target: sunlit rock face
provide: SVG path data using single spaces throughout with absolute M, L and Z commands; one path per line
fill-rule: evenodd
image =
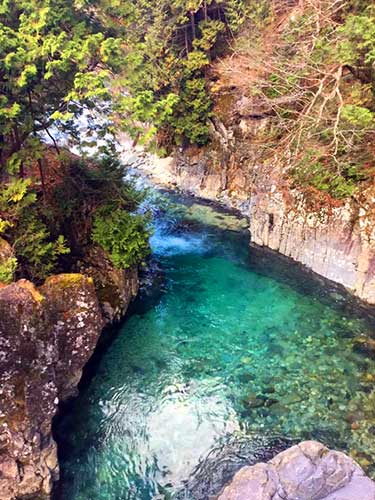
M 107 256 L 100 248 L 90 248 L 80 264 L 81 273 L 52 275 L 39 289 L 25 279 L 7 286 L 0 284 L 0 499 L 7 500 L 18 498 L 42 499 L 50 497 L 53 483 L 58 478 L 59 472 L 55 442 L 52 437 L 51 424 L 58 407 L 58 402 L 77 395 L 77 387 L 82 375 L 82 370 L 94 351 L 103 327 L 121 319 L 138 290 L 138 269 L 116 270 Z M 0 238 L 0 264 L 13 257 L 12 248 Z
M 322 444 L 312 441 L 305 441 L 279 454 L 267 463 L 259 463 L 255 465 L 242 468 L 234 477 L 232 481 L 223 491 L 217 500 L 285 500 L 314 499 L 329 500 L 373 500 L 375 496 L 375 483 L 368 478 L 357 464 L 350 458 L 341 452 L 331 451 Z
M 103 322 L 98 300 L 92 279 L 79 274 L 65 274 L 51 277 L 39 290 L 30 281 L 22 280 L 0 289 L 0 380 L 1 384 L 0 403 L 0 500 L 8 500 L 18 498 L 49 498 L 53 483 L 58 476 L 56 446 L 51 433 L 51 421 L 56 412 L 59 400 L 74 394 L 84 365 L 92 354 L 101 331 Z
M 53 482 L 59 477 L 56 446 L 51 433 L 51 423 L 59 402 L 75 395 L 83 368 L 94 351 L 103 326 L 119 319 L 125 313 L 130 301 L 137 294 L 138 280 L 136 269 L 125 270 L 114 270 L 106 257 L 93 252 L 88 257 L 85 270 L 94 275 L 94 279 L 80 274 L 63 274 L 49 277 L 43 286 L 36 288 L 30 281 L 22 280 L 0 289 L 0 481 L 0 500 L 7 500 L 24 497 L 41 499 L 50 497 Z

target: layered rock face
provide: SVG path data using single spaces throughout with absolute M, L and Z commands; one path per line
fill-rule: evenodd
M 101 304 L 92 278 L 81 274 L 63 274 L 50 277 L 40 289 L 24 279 L 0 289 L 0 500 L 49 498 L 54 480 L 58 478 L 58 466 L 56 448 L 51 432 L 51 423 L 59 402 L 75 394 L 84 367 L 94 350 L 103 327 L 110 320 L 102 313 L 110 306 L 113 310 L 116 304 L 120 304 L 123 313 L 136 291 L 136 270 L 127 272 L 119 271 L 116 275 L 120 281 L 112 289 L 111 299 Z
M 283 159 L 274 158 L 268 162 L 264 160 L 264 152 L 256 139 L 272 126 L 272 118 L 253 109 L 250 101 L 243 97 L 229 94 L 225 98 L 229 101 L 221 105 L 212 124 L 212 143 L 204 148 L 190 148 L 178 151 L 173 158 L 152 161 L 152 165 L 146 163 L 143 168 L 153 181 L 164 186 L 175 187 L 194 195 L 221 202 L 230 207 L 238 209 L 249 218 L 251 242 L 256 245 L 269 247 L 305 265 L 320 275 L 344 286 L 355 295 L 371 304 L 375 304 L 375 185 L 370 185 L 354 198 L 343 202 L 326 198 L 319 200 L 314 193 L 295 187 L 288 177 Z
M 313 441 L 305 441 L 279 454 L 267 463 L 260 463 L 242 468 L 234 477 L 231 483 L 225 487 L 218 500 L 335 500 L 373 500 L 375 496 L 375 483 L 368 478 L 357 464 L 350 458 L 341 452 L 331 451 L 321 444 Z

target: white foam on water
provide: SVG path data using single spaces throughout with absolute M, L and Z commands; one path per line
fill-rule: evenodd
M 164 256 L 188 254 L 201 254 L 207 251 L 208 247 L 205 235 L 189 235 L 185 234 L 181 235 L 168 234 L 156 230 L 150 239 L 150 243 L 153 253 L 157 255 L 164 255 Z

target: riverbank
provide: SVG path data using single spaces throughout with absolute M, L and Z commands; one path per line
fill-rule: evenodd
M 144 474 L 156 475 L 150 484 L 172 484 L 178 491 L 184 479 L 188 490 L 201 498 L 209 491 L 217 493 L 241 466 L 269 459 L 295 441 L 312 437 L 348 452 L 372 471 L 371 430 L 372 412 L 370 403 L 373 372 L 371 352 L 361 340 L 371 328 L 371 310 L 359 306 L 343 291 L 276 254 L 269 254 L 263 249 L 249 251 L 247 221 L 210 203 L 200 203 L 197 198 L 161 195 L 151 190 L 143 208 L 154 213 L 155 231 L 151 239 L 154 267 L 157 271 L 157 285 L 147 278 L 143 295 L 107 350 L 98 357 L 78 396 L 65 410 L 58 424 L 60 458 L 63 469 L 60 498 L 75 498 L 77 484 L 93 489 L 88 498 L 95 497 L 96 483 L 82 458 L 86 455 L 99 462 L 101 487 L 117 488 L 108 491 L 109 499 L 127 484 L 132 492 L 130 476 L 123 482 L 113 483 L 109 468 L 115 459 L 126 463 L 128 455 L 141 454 L 145 446 L 135 440 L 133 450 L 120 447 L 121 454 L 116 456 L 116 440 L 140 431 L 149 418 L 155 422 L 151 446 L 161 462 L 155 470 L 139 470 L 137 481 L 144 482 Z M 137 288 L 138 281 L 135 271 L 117 273 L 105 266 L 95 270 L 100 256 L 91 255 L 90 264 L 82 267 L 96 279 L 96 291 L 92 279 L 76 274 L 50 278 L 44 286 L 37 289 L 30 283 L 16 283 L 0 290 L 2 344 L 8 344 L 4 401 L 6 447 L 3 455 L 2 500 L 28 495 L 32 498 L 49 498 L 52 486 L 59 474 L 55 443 L 51 436 L 51 422 L 60 401 L 77 394 L 76 387 L 101 335 L 102 325 L 121 318 Z M 149 416 L 137 405 L 152 389 L 154 383 L 162 388 L 161 411 Z M 114 440 L 103 444 L 98 428 L 113 427 L 106 409 L 112 406 L 111 392 L 114 388 L 115 414 Z M 159 433 L 164 418 L 170 422 L 175 418 L 177 442 Z M 159 466 L 171 454 L 175 457 L 159 478 Z M 201 470 L 211 470 L 209 482 L 201 477 Z M 216 454 L 221 464 L 232 465 L 221 470 L 213 458 Z M 199 463 L 197 474 L 187 472 Z M 158 388 L 151 405 L 158 404 Z M 103 373 L 110 386 L 103 388 Z M 103 422 L 98 426 L 96 418 L 102 414 Z M 118 382 L 125 392 L 116 392 Z M 74 462 L 77 451 L 81 466 Z M 124 422 L 130 422 L 130 428 L 123 429 Z M 109 281 L 98 286 L 105 276 Z M 183 472 L 175 466 L 183 463 Z M 248 458 L 238 461 L 236 455 Z M 181 457 L 181 442 L 185 451 Z

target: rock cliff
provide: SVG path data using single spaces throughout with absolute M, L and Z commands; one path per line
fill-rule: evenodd
M 0 500 L 49 498 L 53 483 L 58 477 L 59 471 L 56 447 L 51 431 L 52 419 L 57 411 L 59 401 L 74 395 L 84 367 L 94 350 L 104 325 L 120 317 L 137 291 L 137 274 L 135 269 L 127 271 L 113 271 L 109 276 L 111 295 L 104 300 L 96 289 L 93 278 L 82 274 L 64 274 L 51 277 L 38 289 L 30 281 L 22 280 L 0 288 L 0 383 Z M 103 277 L 101 288 L 105 288 L 106 281 Z
M 373 500 L 375 496 L 375 483 L 367 478 L 361 468 L 350 458 L 340 452 L 329 450 L 320 443 L 312 441 L 305 441 L 282 452 L 267 463 L 259 463 L 253 466 L 244 467 L 237 472 L 230 484 L 225 487 L 218 500 L 322 500 Z
M 242 97 L 235 94 L 227 97 L 232 105 L 218 109 L 211 130 L 212 142 L 207 147 L 180 149 L 173 157 L 144 163 L 143 169 L 155 183 L 169 187 L 176 187 L 181 190 L 204 198 L 221 202 L 229 207 L 238 209 L 248 217 L 252 244 L 268 247 L 301 263 L 320 275 L 342 285 L 359 298 L 371 304 L 375 304 L 375 186 L 370 184 L 358 194 L 349 199 L 341 201 L 295 186 L 289 178 L 283 158 L 275 158 L 271 161 L 264 161 L 264 153 L 256 140 L 266 129 L 272 127 L 272 117 L 254 114 L 248 102 Z

